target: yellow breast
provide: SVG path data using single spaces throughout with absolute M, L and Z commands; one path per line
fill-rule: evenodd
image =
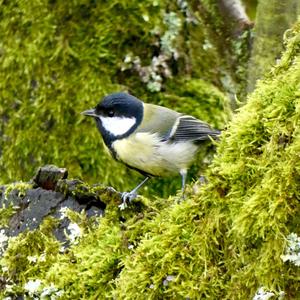
M 116 153 L 119 160 L 134 168 L 138 169 L 155 176 L 169 176 L 177 173 L 183 169 L 187 169 L 194 158 L 197 148 L 196 146 L 191 143 L 171 143 L 160 140 L 157 134 L 151 134 L 143 132 L 139 132 L 121 140 L 116 140 L 112 145 Z

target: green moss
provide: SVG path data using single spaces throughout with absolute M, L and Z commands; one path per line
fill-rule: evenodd
M 162 205 L 160 201 L 154 201 L 154 204 L 144 207 L 143 211 L 139 205 L 132 206 L 132 210 L 120 211 L 115 204 L 107 206 L 105 217 L 99 218 L 98 223 L 94 223 L 81 238 L 78 244 L 71 247 L 67 255 L 60 256 L 57 262 L 41 277 L 46 284 L 52 283 L 59 289 L 64 290 L 64 297 L 67 299 L 95 299 L 112 297 L 112 293 L 115 288 L 115 279 L 121 271 L 123 267 L 123 260 L 132 250 L 137 244 L 143 233 L 148 226 L 148 222 L 154 218 L 159 212 L 159 208 L 165 207 L 169 201 Z
M 53 230 L 57 224 L 56 220 L 50 217 L 45 220 L 38 230 L 31 231 L 27 231 L 9 239 L 8 247 L 0 261 L 2 277 L 7 279 L 7 284 L 11 287 L 3 292 L 7 296 L 23 293 L 23 286 L 29 279 L 40 276 L 41 272 L 45 272 L 55 261 L 59 252 L 60 244 L 54 237 L 52 233 Z
M 32 184 L 31 183 L 21 182 L 17 182 L 15 183 L 14 183 L 3 186 L 3 192 L 2 190 L 3 195 L 0 194 L 0 197 L 2 197 L 2 206 L 0 209 L 0 226 L 3 227 L 9 226 L 8 225 L 11 218 L 15 213 L 18 208 L 14 206 L 10 200 L 10 197 L 9 197 L 12 192 L 16 192 L 18 197 L 24 197 L 28 189 L 32 188 Z
M 12 205 L 8 205 L 10 206 L 0 208 L 0 226 L 3 227 L 7 227 L 11 218 L 14 214 L 15 213 L 15 209 Z
M 124 268 L 117 281 L 116 298 L 135 299 L 141 294 L 148 299 L 179 299 L 183 298 L 244 299 L 253 297 L 258 289 L 262 286 L 278 295 L 283 291 L 292 298 L 298 298 L 299 267 L 284 264 L 280 256 L 284 253 L 286 243 L 285 238 L 290 232 L 296 232 L 299 225 L 299 162 L 298 158 L 299 140 L 299 86 L 300 82 L 299 63 L 299 24 L 288 42 L 288 50 L 283 56 L 281 63 L 275 68 L 269 78 L 259 84 L 257 89 L 251 96 L 248 102 L 235 117 L 228 130 L 224 133 L 218 148 L 218 154 L 211 167 L 207 178 L 208 182 L 200 191 L 198 195 L 169 210 L 164 210 L 155 221 L 152 229 L 141 242 L 133 255 L 126 258 Z
M 94 229 L 93 233 L 83 238 L 80 244 L 70 251 L 69 255 L 63 257 L 49 269 L 46 275 L 47 281 L 53 283 L 58 287 L 64 290 L 64 296 L 68 299 L 87 299 L 91 297 L 94 299 L 103 298 L 105 294 L 110 292 L 113 287 L 113 282 L 115 277 L 120 271 L 120 262 L 123 255 L 124 247 L 119 227 L 111 223 L 107 223 L 107 219 L 103 219 L 100 223 L 101 229 Z M 95 267 L 90 268 L 91 264 Z
M 200 119 L 209 123 L 213 128 L 223 129 L 230 119 L 231 113 L 230 101 L 221 91 L 211 84 L 201 79 L 183 78 L 169 83 L 167 89 L 166 93 L 161 101 L 161 102 L 167 106 L 175 109 L 195 116 Z M 175 89 L 177 93 L 173 93 Z
M 18 198 L 19 197 L 24 197 L 28 189 L 32 188 L 32 184 L 27 182 L 18 182 L 10 184 L 4 186 L 5 191 L 4 192 L 4 199 L 7 200 L 9 196 L 9 194 L 13 191 L 17 191 Z

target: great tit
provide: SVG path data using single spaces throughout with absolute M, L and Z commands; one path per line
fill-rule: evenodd
M 113 158 L 121 162 L 144 175 L 145 179 L 130 192 L 122 193 L 123 204 L 126 205 L 126 201 L 132 201 L 137 195 L 137 191 L 149 178 L 159 176 L 157 177 L 171 176 L 180 173 L 182 180 L 182 195 L 184 194 L 187 171 L 194 159 L 199 148 L 203 142 L 211 139 L 215 139 L 220 133 L 220 131 L 213 129 L 206 123 L 192 116 L 183 114 L 161 106 L 145 103 L 130 94 L 121 92 L 111 94 L 105 97 L 99 102 L 95 108 L 87 110 L 81 113 L 84 115 L 93 117 L 107 147 Z

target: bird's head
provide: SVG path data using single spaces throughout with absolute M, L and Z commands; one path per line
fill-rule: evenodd
M 99 102 L 95 108 L 84 111 L 81 114 L 88 116 L 94 117 L 96 121 L 97 126 L 103 137 L 106 144 L 111 144 L 114 140 L 123 138 L 128 136 L 138 127 L 142 120 L 143 116 L 143 102 L 133 96 L 126 93 L 119 92 L 111 94 L 105 97 Z

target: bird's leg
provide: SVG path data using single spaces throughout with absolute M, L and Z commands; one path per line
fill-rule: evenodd
M 148 177 L 144 177 L 146 178 L 134 188 L 129 194 L 137 195 L 136 193 L 140 187 L 144 185 L 150 178 L 151 177 L 146 176 Z
M 137 197 L 137 193 L 136 193 L 140 187 L 141 187 L 151 178 L 147 176 L 144 180 L 135 187 L 132 191 L 128 192 L 123 192 L 121 196 L 122 198 L 123 203 L 121 204 L 120 208 L 124 208 L 123 209 L 127 206 L 126 203 L 127 201 L 130 202 Z
M 182 193 L 180 199 L 180 201 L 185 199 L 185 186 L 187 174 L 187 170 L 185 169 L 181 169 L 180 172 L 181 177 L 182 181 L 182 185 L 181 189 Z

